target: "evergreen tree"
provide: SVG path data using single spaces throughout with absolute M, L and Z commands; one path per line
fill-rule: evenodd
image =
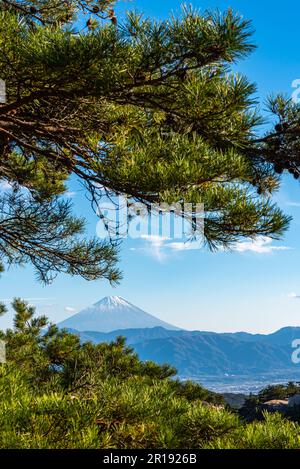
M 271 195 L 280 186 L 280 174 L 285 167 L 298 178 L 299 107 L 279 96 L 270 101 L 271 110 L 280 118 L 274 129 L 261 139 L 256 127 L 263 121 L 256 110 L 255 87 L 245 77 L 230 72 L 231 65 L 252 51 L 250 23 L 229 10 L 223 14 L 208 12 L 201 15 L 189 8 L 184 9 L 181 17 L 158 22 L 130 12 L 124 20 L 118 20 L 111 1 L 0 0 L 0 76 L 6 82 L 7 102 L 0 104 L 0 178 L 13 185 L 16 192 L 13 197 L 3 196 L 0 230 L 0 255 L 10 262 L 32 261 L 43 281 L 47 281 L 60 270 L 90 278 L 105 276 L 111 280 L 118 278 L 113 247 L 93 240 L 87 244 L 74 239 L 83 226 L 71 216 L 69 205 L 58 202 L 69 176 L 74 175 L 82 181 L 97 204 L 100 186 L 108 194 L 124 194 L 147 205 L 155 203 L 203 203 L 205 207 L 204 228 L 205 241 L 210 248 L 227 248 L 244 237 L 269 236 L 275 239 L 281 236 L 290 221 L 271 201 Z M 54 236 L 44 236 L 48 229 Z

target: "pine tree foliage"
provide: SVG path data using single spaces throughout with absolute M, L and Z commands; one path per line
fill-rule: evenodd
M 275 133 L 259 140 L 257 126 L 261 123 L 254 97 L 255 87 L 244 77 L 231 73 L 231 65 L 252 51 L 250 23 L 231 11 L 200 14 L 190 8 L 184 8 L 181 16 L 157 22 L 130 11 L 124 20 L 118 21 L 111 1 L 74 1 L 58 2 L 54 0 L 6 1 L 0 2 L 0 70 L 7 87 L 7 103 L 0 104 L 0 178 L 16 187 L 25 187 L 40 204 L 63 193 L 68 175 L 76 175 L 86 186 L 96 201 L 99 185 L 110 194 L 124 194 L 143 203 L 205 203 L 205 240 L 210 248 L 229 247 L 243 237 L 262 235 L 279 238 L 287 227 L 289 220 L 271 201 L 271 194 L 279 187 L 280 179 L 278 165 L 297 156 L 296 122 L 293 132 L 287 132 L 290 120 L 297 121 L 298 109 L 277 98 L 272 101 L 272 111 L 277 113 L 281 122 Z M 82 273 L 72 260 L 63 262 L 64 270 Z M 109 258 L 103 271 L 108 272 L 111 265 Z M 100 251 L 105 247 L 93 244 L 92 249 Z M 102 274 L 103 266 L 98 271 L 94 269 L 94 277 Z M 9 259 L 16 260 L 19 254 L 17 250 Z M 80 257 L 88 250 L 83 246 Z M 84 276 L 92 277 L 89 270 Z M 52 265 L 57 261 L 54 255 Z
M 38 279 L 46 283 L 50 281 L 59 272 L 64 272 L 73 275 L 80 275 L 87 280 L 91 280 L 100 277 L 106 278 L 113 283 L 117 281 L 119 277 L 118 269 L 114 267 L 116 260 L 116 250 L 111 246 L 100 242 L 95 239 L 83 241 L 78 239 L 77 235 L 83 232 L 84 226 L 84 220 L 76 218 L 70 213 L 71 208 L 69 202 L 55 199 L 50 202 L 40 202 L 30 197 L 24 197 L 18 193 L 16 194 L 4 194 L 0 203 L 0 257 L 9 264 L 30 262 L 35 266 Z

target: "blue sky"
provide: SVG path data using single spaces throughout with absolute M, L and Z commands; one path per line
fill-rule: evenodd
M 48 315 L 52 321 L 62 320 L 107 295 L 120 295 L 140 307 L 164 320 L 188 329 L 231 331 L 269 332 L 288 325 L 300 325 L 300 264 L 300 185 L 286 177 L 276 199 L 281 207 L 294 218 L 289 231 L 281 242 L 271 244 L 260 239 L 256 244 L 242 243 L 234 253 L 211 253 L 202 249 L 181 251 L 166 249 L 162 243 L 128 239 L 122 244 L 120 265 L 125 278 L 115 290 L 105 281 L 87 282 L 79 278 L 73 278 L 62 275 L 58 277 L 52 285 L 46 287 L 37 283 L 31 267 L 14 268 L 3 274 L 0 283 L 0 299 L 7 301 L 16 296 L 24 298 L 36 305 L 39 312 Z M 299 3 L 294 0 L 288 0 L 283 4 L 276 1 L 265 0 L 261 2 L 202 0 L 194 0 L 193 5 L 202 9 L 217 7 L 222 10 L 230 6 L 252 20 L 255 31 L 254 40 L 258 47 L 250 57 L 238 64 L 238 70 L 257 83 L 258 95 L 263 107 L 263 102 L 268 93 L 283 91 L 289 94 L 293 92 L 291 85 L 293 80 L 300 78 L 299 25 Z M 165 18 L 172 11 L 179 11 L 181 2 L 176 0 L 153 1 L 133 0 L 122 4 L 118 12 L 124 8 L 135 8 L 152 17 Z M 88 222 L 88 233 L 95 235 L 97 219 L 92 212 L 82 189 L 74 182 L 69 189 L 76 213 L 84 215 Z M 0 327 L 5 327 L 11 323 L 11 313 L 0 319 Z

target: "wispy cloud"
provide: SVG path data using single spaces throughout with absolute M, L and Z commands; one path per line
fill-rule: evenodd
M 66 312 L 73 313 L 77 310 L 74 308 L 69 306 L 65 306 L 65 308 L 64 308 Z
M 68 192 L 64 193 L 64 196 L 67 198 L 73 198 L 75 197 L 77 193 L 74 191 L 66 191 Z
M 286 204 L 287 206 L 296 207 L 300 208 L 300 202 L 291 201 L 287 201 Z
M 22 298 L 24 301 L 32 303 L 53 300 L 53 298 L 39 297 L 31 297 L 29 298 Z M 0 298 L 0 302 L 5 303 L 9 303 L 13 302 L 15 298 L 11 297 L 12 298 Z
M 142 235 L 141 238 L 146 244 L 144 246 L 131 248 L 132 251 L 142 251 L 154 258 L 158 261 L 162 262 L 169 258 L 173 253 L 183 251 L 198 249 L 202 248 L 202 242 L 196 241 L 175 241 L 170 238 L 157 235 Z
M 156 235 L 142 235 L 141 238 L 144 242 L 143 246 L 133 247 L 129 250 L 134 251 L 140 251 L 145 253 L 156 259 L 157 261 L 162 262 L 168 259 L 173 254 L 185 251 L 198 250 L 204 246 L 202 240 L 188 241 L 174 240 L 170 238 Z M 234 247 L 234 251 L 239 253 L 250 252 L 257 254 L 270 254 L 279 251 L 287 251 L 291 249 L 290 247 L 281 245 L 272 245 L 273 241 L 271 238 L 264 236 L 260 236 L 252 240 L 251 239 L 237 243 Z
M 168 249 L 170 249 L 174 251 L 188 251 L 197 249 L 201 249 L 203 246 L 203 245 L 202 241 L 185 241 L 187 242 L 181 241 L 183 242 L 174 242 L 170 243 L 167 245 Z
M 287 297 L 291 299 L 300 299 L 300 295 L 293 292 L 289 292 L 291 293 L 288 293 Z
M 273 240 L 270 237 L 260 236 L 255 239 L 237 243 L 235 246 L 234 250 L 238 252 L 245 252 L 250 251 L 259 254 L 269 254 L 275 251 L 286 251 L 291 249 L 290 247 L 284 246 L 272 245 Z
M 147 243 L 146 247 L 142 248 L 140 248 L 160 262 L 164 261 L 166 259 L 167 255 L 166 251 L 165 250 L 165 245 L 169 240 L 169 238 L 156 235 L 142 235 L 142 239 Z

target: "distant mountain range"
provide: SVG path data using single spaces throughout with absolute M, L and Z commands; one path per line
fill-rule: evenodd
M 273 376 L 293 375 L 295 380 L 300 379 L 300 365 L 292 364 L 291 357 L 293 350 L 291 346 L 293 340 L 300 337 L 300 327 L 286 327 L 270 335 L 242 333 L 221 333 L 181 330 L 160 320 L 136 307 L 120 297 L 108 297 L 59 324 L 60 327 L 66 327 L 71 331 L 80 335 L 82 341 L 90 341 L 94 343 L 111 342 L 118 336 L 123 336 L 127 338 L 127 343 L 132 345 L 142 360 L 152 360 L 158 363 L 168 363 L 176 367 L 180 376 L 196 379 L 212 376 L 242 376 L 256 377 L 265 374 Z

